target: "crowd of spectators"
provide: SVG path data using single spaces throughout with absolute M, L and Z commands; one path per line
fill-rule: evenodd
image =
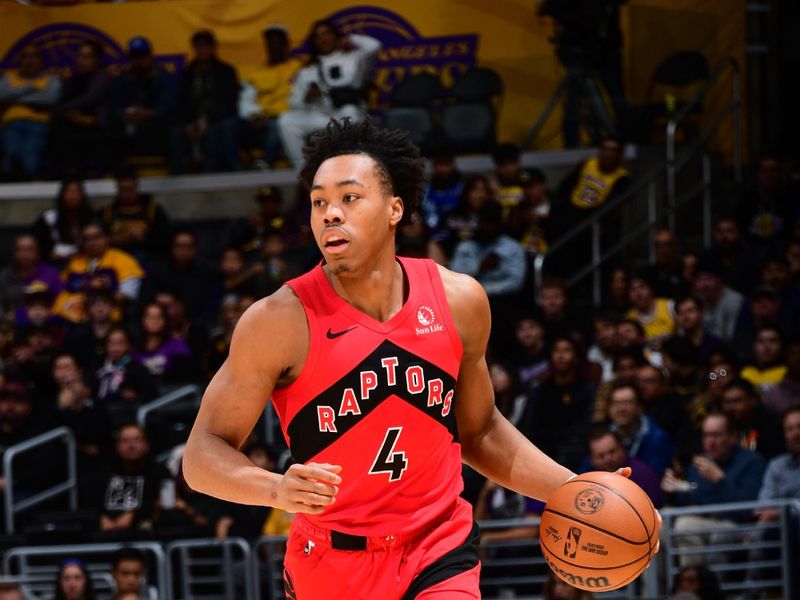
M 800 393 L 799 282 L 798 191 L 779 178 L 780 194 L 769 194 L 763 183 L 764 155 L 757 164 L 755 188 L 744 193 L 736 211 L 716 219 L 712 247 L 690 250 L 675 232 L 662 228 L 653 235 L 655 263 L 620 264 L 609 270 L 603 306 L 592 305 L 551 272 L 543 281 L 538 302 L 531 284 L 530 261 L 564 230 L 551 227 L 553 216 L 579 210 L 591 187 L 601 206 L 628 175 L 621 163 L 621 143 L 609 138 L 597 158 L 588 159 L 552 191 L 543 172 L 520 169 L 518 151 L 506 144 L 497 149 L 495 173 L 463 177 L 448 154 L 440 152 L 421 208 L 398 233 L 399 254 L 430 258 L 478 278 L 491 298 L 494 320 L 488 360 L 498 408 L 529 438 L 559 461 L 579 472 L 633 466 L 633 477 L 657 505 L 691 506 L 726 501 L 800 497 Z M 191 225 L 174 223 L 166 209 L 139 189 L 136 173 L 124 167 L 116 175 L 117 196 L 97 212 L 91 209 L 80 179 L 65 180 L 53 205 L 16 237 L 11 261 L 0 271 L 0 310 L 3 314 L 0 385 L 0 448 L 7 448 L 59 424 L 71 428 L 77 440 L 81 508 L 90 509 L 95 539 L 174 538 L 180 536 L 253 536 L 287 531 L 290 515 L 218 502 L 191 491 L 180 476 L 180 445 L 173 449 L 134 422 L 138 407 L 184 382 L 205 384 L 225 359 L 236 322 L 249 305 L 315 264 L 319 257 L 304 218 L 305 205 L 291 206 L 274 187 L 258 189 L 254 213 L 226 223 L 214 244 L 201 247 Z M 481 518 L 531 517 L 543 508 L 464 470 L 465 492 Z M 62 475 L 47 451 L 22 456 L 13 483 L 14 498 L 26 498 Z M 247 445 L 248 456 L 267 469 L 286 468 L 280 432 L 269 446 L 259 428 Z M 757 514 L 734 513 L 703 520 L 702 526 L 719 527 L 718 540 L 734 522 L 776 519 L 774 510 Z M 485 542 L 531 536 L 533 528 L 486 532 Z M 696 529 L 698 517 L 686 517 L 676 528 Z M 689 534 L 681 542 L 688 546 L 709 541 Z M 36 528 L 35 515 L 20 515 L 21 524 Z M 757 214 L 741 207 L 757 201 Z M 699 554 L 685 566 L 698 567 Z
M 238 70 L 218 56 L 216 36 L 209 30 L 198 31 L 191 36 L 192 56 L 176 74 L 158 60 L 151 42 L 141 35 L 128 41 L 124 64 L 110 66 L 102 46 L 91 39 L 81 42 L 65 77 L 55 74 L 55 65 L 46 65 L 42 48 L 31 42 L 20 51 L 17 68 L 0 75 L 0 124 L 3 176 L 7 180 L 39 179 L 76 171 L 103 176 L 122 162 L 159 157 L 171 173 L 236 171 L 247 166 L 302 166 L 302 148 L 309 134 L 323 127 L 330 117 L 361 119 L 367 114 L 367 95 L 374 61 L 382 44 L 368 35 L 344 35 L 328 20 L 314 22 L 306 42 L 308 56 L 303 62 L 292 56 L 287 28 L 274 23 L 263 31 L 265 62 Z

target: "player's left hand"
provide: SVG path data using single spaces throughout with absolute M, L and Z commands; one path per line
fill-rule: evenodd
M 632 471 L 631 467 L 623 467 L 621 468 L 616 470 L 615 473 L 616 474 L 620 475 L 627 478 L 630 478 Z

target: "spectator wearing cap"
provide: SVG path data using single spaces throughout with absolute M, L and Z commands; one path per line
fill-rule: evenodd
M 540 169 L 533 169 L 522 172 L 521 183 L 523 198 L 519 204 L 511 208 L 508 220 L 509 233 L 523 245 L 529 254 L 534 255 L 546 252 L 547 248 L 547 229 L 550 210 L 550 192 L 545 174 Z
M 653 254 L 655 258 L 654 263 L 646 271 L 647 279 L 652 282 L 655 295 L 664 298 L 674 298 L 686 292 L 686 286 L 681 277 L 682 259 L 678 240 L 674 232 L 668 229 L 660 229 L 655 234 L 653 241 Z
M 106 161 L 112 156 L 107 132 L 108 118 L 108 109 L 113 81 L 111 76 L 104 68 L 102 62 L 104 52 L 102 46 L 94 40 L 85 40 L 80 43 L 74 69 L 71 75 L 64 83 L 62 97 L 55 110 L 55 116 L 52 123 L 52 136 L 53 150 L 60 167 L 66 170 L 78 169 L 86 165 L 82 161 L 90 158 L 99 162 Z
M 438 232 L 443 225 L 444 219 L 447 214 L 458 206 L 464 187 L 464 181 L 463 176 L 456 166 L 454 155 L 443 141 L 433 147 L 431 154 L 431 162 L 432 168 L 430 178 L 425 191 L 421 205 L 421 209 L 426 227 L 433 232 Z
M 115 80 L 112 95 L 112 124 L 116 134 L 120 139 L 124 155 L 167 155 L 169 139 L 168 117 L 176 101 L 176 85 L 173 77 L 154 60 L 152 45 L 146 37 L 135 36 L 128 43 L 128 62 Z
M 44 68 L 42 51 L 35 43 L 25 44 L 20 53 L 19 68 L 15 71 L 9 70 L 0 77 L 0 107 L 4 108 L 0 122 L 3 150 L 3 169 L 7 177 L 27 179 L 36 177 L 40 172 L 42 159 L 46 146 L 52 109 L 58 101 L 61 89 L 61 83 L 58 77 L 47 73 Z
M 630 277 L 629 296 L 632 308 L 627 314 L 628 318 L 638 321 L 644 329 L 649 344 L 654 348 L 658 348 L 663 340 L 673 334 L 675 330 L 675 312 L 674 301 L 666 298 L 656 297 L 654 286 L 645 273 L 635 273 Z
M 83 227 L 81 234 L 81 252 L 71 260 L 62 274 L 64 288 L 56 299 L 53 312 L 71 323 L 81 323 L 86 321 L 86 294 L 102 290 L 113 293 L 118 303 L 133 302 L 138 298 L 144 276 L 144 272 L 138 261 L 128 253 L 111 247 L 109 230 L 101 223 L 92 222 Z
M 291 82 L 301 65 L 298 60 L 290 56 L 291 45 L 286 27 L 278 24 L 272 24 L 263 31 L 263 38 L 266 54 L 266 64 L 241 71 L 242 88 L 239 104 L 239 115 L 243 120 L 245 127 L 245 139 L 256 139 L 255 145 L 264 151 L 264 162 L 270 166 L 274 165 L 281 155 L 282 148 L 278 125 L 278 117 L 289 109 L 289 99 L 292 88 Z
M 695 295 L 686 295 L 677 299 L 675 303 L 675 317 L 677 328 L 677 334 L 689 340 L 697 349 L 699 362 L 706 364 L 712 352 L 721 348 L 725 345 L 724 341 L 705 329 L 703 302 Z
M 265 233 L 269 231 L 281 231 L 288 228 L 289 220 L 284 212 L 282 196 L 280 190 L 274 187 L 264 186 L 257 190 L 254 199 L 258 206 L 258 210 L 250 214 L 245 218 L 234 221 L 227 236 L 227 246 L 239 248 L 246 258 L 253 258 L 257 256 L 262 246 Z
M 779 329 L 774 326 L 765 326 L 757 329 L 752 348 L 752 362 L 742 369 L 741 377 L 760 387 L 762 391 L 767 389 L 771 386 L 780 383 L 784 378 L 787 372 L 787 368 L 784 362 L 783 349 L 783 337 Z
M 176 173 L 185 173 L 185 158 L 193 146 L 202 156 L 203 170 L 207 172 L 237 170 L 239 166 L 238 149 L 238 116 L 239 84 L 235 68 L 217 57 L 217 40 L 211 31 L 201 29 L 192 36 L 191 41 L 195 56 L 184 71 L 181 80 L 176 108 L 176 123 L 171 132 L 171 172 Z
M 62 286 L 59 272 L 55 267 L 41 260 L 38 242 L 34 235 L 24 232 L 15 239 L 11 263 L 0 271 L 0 313 L 9 317 L 14 316 L 17 320 L 22 317 L 23 310 L 21 306 L 25 289 L 33 284 L 39 284 L 38 289 L 47 291 L 53 298 L 60 292 Z
M 367 114 L 367 93 L 374 62 L 382 45 L 377 39 L 363 34 L 344 34 L 329 20 L 317 20 L 312 26 L 306 42 L 310 55 L 306 65 L 297 72 L 289 100 L 290 109 L 279 116 L 279 128 L 284 149 L 293 168 L 301 168 L 304 162 L 302 151 L 308 135 L 325 127 L 331 117 L 341 119 L 349 117 L 354 121 L 361 121 Z
M 800 407 L 800 338 L 795 337 L 785 343 L 785 357 L 786 373 L 780 382 L 770 386 L 763 392 L 763 398 L 764 404 L 771 413 L 779 417 L 791 409 Z
M 741 447 L 757 452 L 763 457 L 768 460 L 784 451 L 784 447 L 779 419 L 769 413 L 763 404 L 755 387 L 748 381 L 744 379 L 733 379 L 726 384 L 723 390 L 721 408 L 731 416 L 739 434 L 739 442 Z
M 132 255 L 141 263 L 148 264 L 166 252 L 171 227 L 169 217 L 162 207 L 156 203 L 151 195 L 140 193 L 139 182 L 135 169 L 124 167 L 119 169 L 115 175 L 117 193 L 116 198 L 102 209 L 101 219 L 111 233 L 111 239 L 114 246 Z
M 709 255 L 698 261 L 694 286 L 694 292 L 702 299 L 705 309 L 704 319 L 706 330 L 726 341 L 730 341 L 734 335 L 736 326 L 744 304 L 744 297 L 738 292 L 727 286 L 722 277 L 722 266 L 719 260 Z

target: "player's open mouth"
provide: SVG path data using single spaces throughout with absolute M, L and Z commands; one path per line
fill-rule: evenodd
M 333 252 L 343 251 L 346 246 L 349 245 L 350 241 L 346 236 L 335 230 L 329 231 L 322 235 L 322 239 L 323 245 L 326 251 Z

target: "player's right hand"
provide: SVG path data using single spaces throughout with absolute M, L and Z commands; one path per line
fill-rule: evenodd
M 272 505 L 288 512 L 295 513 L 320 514 L 328 506 L 335 502 L 335 497 L 338 492 L 338 486 L 341 482 L 341 466 L 316 463 L 292 464 L 282 476 L 273 492 Z

